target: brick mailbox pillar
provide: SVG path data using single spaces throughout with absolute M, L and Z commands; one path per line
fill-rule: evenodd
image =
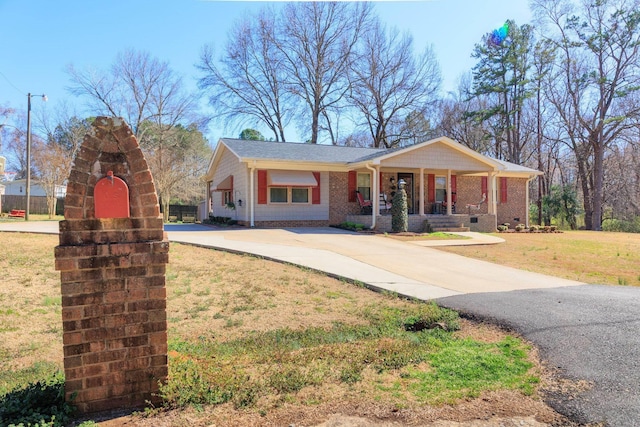
M 147 401 L 157 402 L 159 385 L 168 378 L 165 268 L 168 258 L 169 244 L 165 236 L 153 179 L 136 139 L 122 119 L 98 117 L 79 150 L 69 177 L 65 202 L 65 220 L 60 222 L 60 245 L 55 248 L 56 269 L 60 271 L 61 279 L 64 361 L 67 400 L 75 395 L 74 403 L 82 413 L 95 412 L 120 408 L 139 408 Z

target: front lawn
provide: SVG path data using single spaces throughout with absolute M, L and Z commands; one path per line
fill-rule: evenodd
M 489 417 L 498 412 L 503 416 L 530 416 L 548 422 L 561 419 L 541 401 L 538 392 L 543 372 L 526 343 L 495 328 L 459 319 L 456 313 L 430 304 L 402 300 L 391 294 L 377 294 L 357 284 L 346 283 L 309 270 L 251 257 L 172 243 L 167 274 L 170 380 L 161 390 L 167 406 L 147 409 L 144 413 L 121 421 L 130 425 L 233 425 L 237 426 L 309 424 L 323 422 L 336 413 L 363 418 L 390 419 L 403 423 L 444 419 L 462 421 Z M 56 397 L 62 386 L 62 338 L 58 273 L 54 270 L 53 251 L 58 236 L 0 232 L 3 249 L 0 253 L 0 271 L 6 272 L 0 294 L 0 409 L 18 402 L 14 421 L 28 421 L 33 413 L 27 402 L 56 413 L 59 425 L 67 407 L 48 405 L 32 386 L 26 394 L 19 391 L 38 381 L 51 386 L 46 395 Z M 12 423 L 0 410 L 0 425 Z
M 640 234 L 611 232 L 577 231 L 566 231 L 561 233 L 500 233 L 495 236 L 505 239 L 505 243 L 495 245 L 456 247 L 439 247 L 438 249 L 507 266 L 593 284 L 640 286 Z

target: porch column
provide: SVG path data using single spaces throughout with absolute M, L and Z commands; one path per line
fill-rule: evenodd
M 420 190 L 419 199 L 419 215 L 423 216 L 425 215 L 424 206 L 425 208 L 424 195 L 424 168 L 420 168 L 420 173 L 419 186 Z
M 446 191 L 447 199 L 446 201 L 447 205 L 447 210 L 446 215 L 451 215 L 452 213 L 452 204 L 451 183 L 451 170 L 449 169 L 448 168 L 447 173 Z
M 373 176 L 371 181 L 373 186 L 372 193 L 372 218 L 371 229 L 375 229 L 376 225 L 377 217 L 379 214 L 379 205 L 380 207 L 379 198 L 380 193 L 379 190 L 379 182 L 380 165 L 372 166 L 366 163 L 365 167 L 371 171 Z
M 487 193 L 488 213 L 490 214 L 497 215 L 497 208 L 495 194 L 495 173 L 490 172 L 488 173 L 487 184 L 488 188 L 487 189 L 488 195 Z
M 373 215 L 378 217 L 380 210 L 380 165 L 374 166 L 373 181 L 373 198 L 372 202 L 373 206 Z M 375 220 L 374 223 L 375 225 Z

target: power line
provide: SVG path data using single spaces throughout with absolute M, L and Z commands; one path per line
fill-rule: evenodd
M 15 86 L 0 70 L 0 76 L 2 76 L 8 83 L 8 84 L 21 94 L 26 97 L 26 93 L 25 93 Z

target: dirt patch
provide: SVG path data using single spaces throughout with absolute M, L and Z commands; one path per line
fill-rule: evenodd
M 488 392 L 478 398 L 463 402 L 457 405 L 433 407 L 429 406 L 406 408 L 402 408 L 361 400 L 301 407 L 285 405 L 264 415 L 256 412 L 238 411 L 227 405 L 164 412 L 151 418 L 136 416 L 123 417 L 99 423 L 101 427 L 131 426 L 142 427 L 204 427 L 217 426 L 240 427 L 258 426 L 333 427 L 362 427 L 369 426 L 384 427 L 401 426 L 434 427 L 456 426 L 463 427 L 493 427 L 522 426 L 531 427 L 554 426 L 572 426 L 573 424 L 544 404 L 541 400 L 523 396 L 519 393 L 510 391 Z

